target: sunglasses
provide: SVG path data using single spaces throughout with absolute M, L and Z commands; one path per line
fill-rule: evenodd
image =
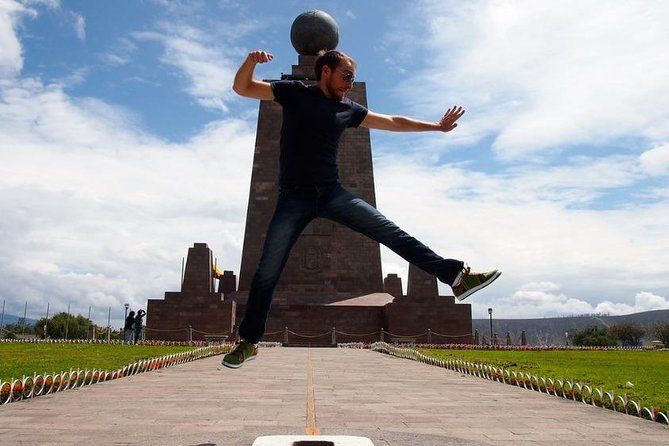
M 355 75 L 354 75 L 349 72 L 346 72 L 342 73 L 342 80 L 345 82 L 349 83 L 353 83 L 355 79 Z

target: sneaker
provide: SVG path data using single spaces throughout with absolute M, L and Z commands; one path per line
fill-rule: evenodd
M 457 284 L 452 285 L 452 289 L 455 296 L 460 302 L 473 293 L 489 285 L 501 275 L 501 271 L 495 270 L 483 273 L 472 273 L 469 267 L 464 268 L 456 281 L 459 280 Z
M 232 351 L 225 355 L 222 361 L 222 365 L 232 368 L 238 368 L 245 362 L 253 359 L 257 356 L 258 350 L 257 346 L 251 343 L 244 341 L 240 341 Z

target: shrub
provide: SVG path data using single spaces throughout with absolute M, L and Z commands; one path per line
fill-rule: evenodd
M 615 346 L 618 344 L 617 340 L 608 330 L 597 327 L 591 327 L 577 331 L 573 336 L 573 343 L 577 346 Z
M 665 347 L 669 347 L 669 322 L 663 322 L 657 324 L 654 328 L 653 333 L 655 337 L 663 343 Z
M 631 323 L 621 323 L 609 328 L 611 334 L 621 342 L 623 346 L 635 347 L 639 345 L 641 339 L 644 335 L 645 331 L 643 328 Z

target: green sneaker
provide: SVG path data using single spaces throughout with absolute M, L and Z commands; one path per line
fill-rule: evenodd
M 456 281 L 459 280 L 456 284 L 452 285 L 452 289 L 455 296 L 460 302 L 473 293 L 489 285 L 501 275 L 501 271 L 495 270 L 483 273 L 472 273 L 469 267 L 463 268 L 462 272 Z
M 257 346 L 251 343 L 244 341 L 240 341 L 232 351 L 225 355 L 222 361 L 222 365 L 232 368 L 239 368 L 245 362 L 253 359 L 257 356 L 258 350 Z

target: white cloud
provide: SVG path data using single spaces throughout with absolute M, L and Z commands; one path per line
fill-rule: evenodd
M 669 14 L 669 3 L 662 1 L 640 3 L 626 2 L 569 1 L 556 4 L 526 0 L 522 1 L 480 1 L 463 5 L 458 2 L 427 1 L 411 7 L 415 14 L 407 14 L 394 36 L 398 43 L 407 42 L 426 56 L 426 67 L 399 86 L 399 92 L 405 100 L 423 113 L 437 113 L 454 103 L 461 103 L 469 110 L 458 131 L 472 141 L 494 137 L 493 147 L 503 158 L 518 158 L 534 152 L 582 144 L 602 146 L 621 138 L 638 137 L 653 141 L 666 140 L 669 136 L 669 96 L 666 91 L 669 74 L 669 28 L 665 25 Z M 415 26 L 425 29 L 420 39 L 407 38 Z
M 22 0 L 22 3 L 28 5 L 43 5 L 49 9 L 54 10 L 58 10 L 62 7 L 59 0 Z
M 504 315 L 513 314 L 513 318 L 527 317 L 566 316 L 570 315 L 597 314 L 621 315 L 644 311 L 658 310 L 669 308 L 669 299 L 647 292 L 637 292 L 632 305 L 622 302 L 614 302 L 607 300 L 596 303 L 590 303 L 581 299 L 568 297 L 560 291 L 561 287 L 553 282 L 531 282 L 522 285 L 509 297 L 498 300 L 495 304 L 497 313 Z
M 35 11 L 25 7 L 21 4 L 13 0 L 0 0 L 0 79 L 14 76 L 20 72 L 23 66 L 22 50 L 20 42 L 16 33 L 16 29 L 22 17 L 27 15 L 32 16 L 36 15 Z
M 635 307 L 640 311 L 644 311 L 662 309 L 669 309 L 669 300 L 661 296 L 656 295 L 652 293 L 646 291 L 638 293 L 635 297 Z
M 639 159 L 642 167 L 645 172 L 651 175 L 657 175 L 669 173 L 669 143 L 664 143 L 642 153 Z
M 159 31 L 146 31 L 132 33 L 133 38 L 142 41 L 158 41 L 164 45 L 164 53 L 161 60 L 165 64 L 178 68 L 181 73 L 186 76 L 188 83 L 186 91 L 195 98 L 204 107 L 227 111 L 229 102 L 236 97 L 231 88 L 237 68 L 243 60 L 243 51 L 234 46 L 234 42 L 243 35 L 256 28 L 258 24 L 253 21 L 234 26 L 220 23 L 221 31 L 213 33 L 180 23 L 163 22 L 159 24 Z M 221 41 L 226 42 L 222 46 Z
M 116 66 L 125 65 L 131 61 L 133 54 L 135 54 L 137 50 L 137 44 L 126 38 L 119 38 L 116 42 L 113 48 L 106 52 L 101 54 L 100 55 L 101 60 L 110 65 Z
M 85 18 L 80 14 L 75 12 L 71 12 L 71 16 L 73 21 L 73 26 L 78 39 L 84 42 L 86 37 L 85 24 Z
M 179 289 L 180 257 L 193 242 L 209 242 L 223 268 L 238 270 L 248 189 L 239 185 L 249 184 L 253 141 L 253 127 L 241 120 L 213 121 L 184 144 L 171 144 L 141 131 L 128 111 L 92 98 L 71 98 L 57 85 L 42 85 L 38 80 L 26 79 L 0 91 L 0 153 L 4 162 L 0 165 L 0 231 L 8 236 L 0 238 L 0 295 L 27 298 L 31 312 L 40 311 L 50 302 L 52 311 L 63 311 L 71 301 L 75 312 L 86 314 L 88 305 L 93 305 L 95 321 L 106 324 L 106 306 L 113 306 L 116 320 L 126 301 L 136 308 L 144 305 L 146 298 L 162 298 L 161 291 Z M 16 308 L 24 302 L 9 301 Z
M 522 288 L 525 284 L 547 282 L 561 284 L 562 293 L 542 289 L 558 298 L 562 294 L 594 306 L 609 296 L 631 306 L 631 299 L 642 285 L 661 294 L 669 293 L 669 203 L 666 198 L 649 204 L 631 203 L 618 209 L 590 210 L 576 206 L 586 198 L 602 194 L 621 185 L 631 185 L 636 166 L 627 159 L 603 158 L 592 161 L 590 170 L 577 164 L 536 172 L 530 169 L 519 169 L 497 174 L 471 171 L 464 165 L 446 165 L 437 167 L 414 158 L 394 155 L 375 159 L 375 176 L 378 206 L 382 213 L 443 256 L 465 260 L 476 270 L 502 269 L 503 275 L 494 285 L 471 298 L 475 311 L 482 311 L 502 297 L 509 296 L 522 289 L 526 299 L 531 298 L 533 289 Z M 405 261 L 385 250 L 384 255 L 384 274 L 400 273 L 406 286 L 406 270 L 390 269 L 395 265 L 406 265 Z M 615 179 L 597 179 L 604 169 L 618 172 Z M 509 317 L 520 317 L 522 310 L 509 307 Z M 448 287 L 441 286 L 441 294 L 450 294 Z

